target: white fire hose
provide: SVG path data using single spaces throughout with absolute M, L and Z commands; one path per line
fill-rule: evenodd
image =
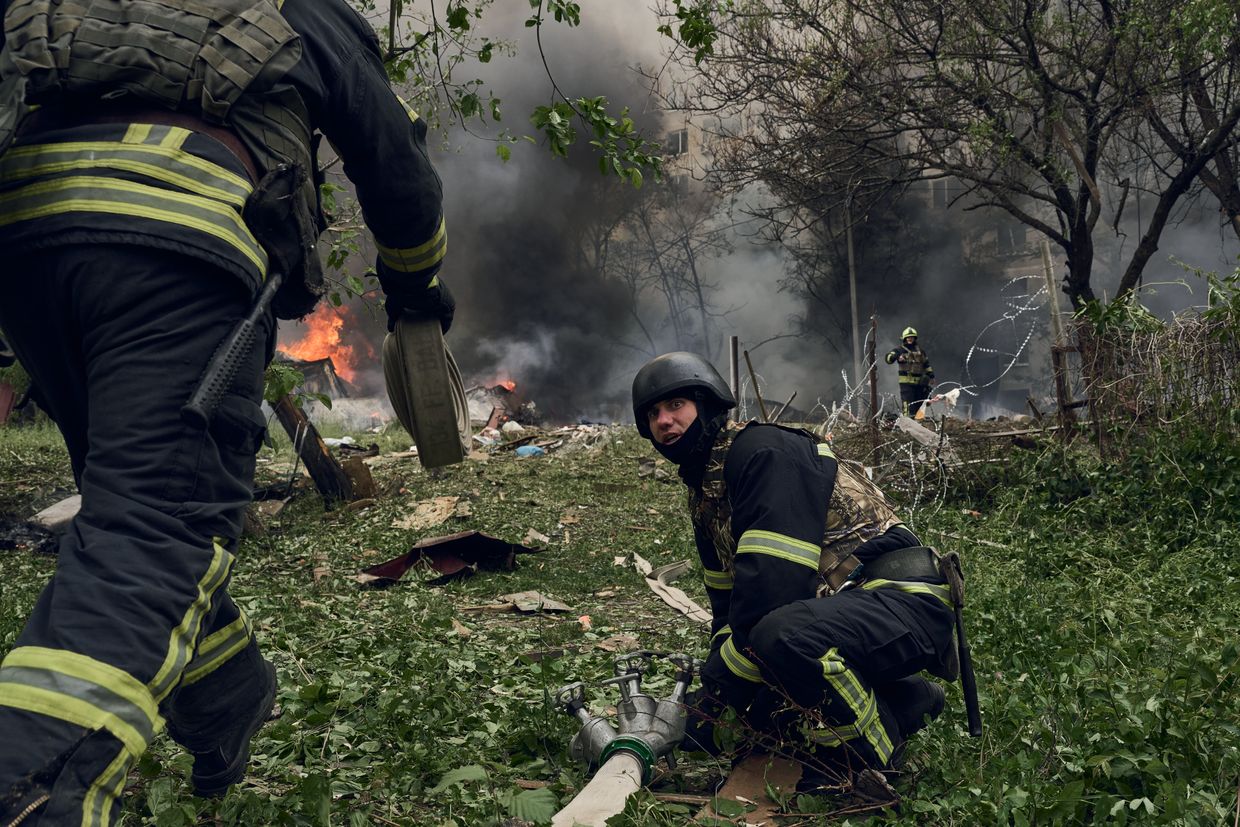
M 551 827 L 603 827 L 608 819 L 622 811 L 629 796 L 641 788 L 643 769 L 640 759 L 631 752 L 624 751 L 616 753 L 601 766 L 589 783 L 562 809 L 553 816 Z

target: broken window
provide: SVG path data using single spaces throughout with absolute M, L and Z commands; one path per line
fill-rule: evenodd
M 671 156 L 676 156 L 684 154 L 688 152 L 688 128 L 684 128 L 668 133 L 663 146 L 664 154 Z

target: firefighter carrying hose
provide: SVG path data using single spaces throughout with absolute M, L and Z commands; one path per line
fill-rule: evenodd
M 954 680 L 960 667 L 953 641 L 953 597 L 934 553 L 902 523 L 880 490 L 811 433 L 770 424 L 729 422 L 728 411 L 736 405 L 731 391 L 710 363 L 693 353 L 676 352 L 657 357 L 638 371 L 631 390 L 637 427 L 661 455 L 677 465 L 688 490 L 695 540 L 714 617 L 709 657 L 702 671 L 703 690 L 694 701 L 684 748 L 714 751 L 713 726 L 728 706 L 751 728 L 794 744 L 804 767 L 799 790 L 811 792 L 840 787 L 841 782 L 895 768 L 906 739 L 943 711 L 945 691 L 918 673 Z
M 344 163 L 379 249 L 377 268 L 390 319 L 408 312 L 451 320 L 454 302 L 437 275 L 446 248 L 440 182 L 427 157 L 424 123 L 392 93 L 375 32 L 345 0 L 95 0 L 88 4 L 6 0 L 0 70 L 0 326 L 65 437 L 82 500 L 81 510 L 61 540 L 57 569 L 0 669 L 0 825 L 114 824 L 128 771 L 166 723 L 171 737 L 193 754 L 192 785 L 200 796 L 219 796 L 245 775 L 251 736 L 269 716 L 276 690 L 275 669 L 261 656 L 250 622 L 228 595 L 229 578 L 265 423 L 260 407 L 264 368 L 274 349 L 276 320 L 308 314 L 325 289 L 314 243 L 323 227 L 315 163 L 316 132 L 329 139 Z M 253 318 L 252 340 L 223 371 L 208 371 L 217 347 L 242 320 Z M 185 414 L 202 378 L 220 382 L 209 404 Z
M 903 413 L 908 416 L 916 416 L 921 407 L 930 397 L 934 384 L 934 372 L 927 355 L 918 345 L 918 333 L 912 326 L 904 328 L 901 344 L 894 348 L 885 355 L 886 364 L 898 364 L 898 377 Z

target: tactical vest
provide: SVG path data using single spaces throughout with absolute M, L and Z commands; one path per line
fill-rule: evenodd
M 926 365 L 928 360 L 925 352 L 921 349 L 911 350 L 902 345 L 900 355 L 904 356 L 904 362 L 899 363 L 899 382 L 906 384 L 926 384 Z
M 301 57 L 301 41 L 271 0 L 12 0 L 4 15 L 5 43 L 0 55 L 0 154 L 8 147 L 31 107 L 115 102 L 124 106 L 147 106 L 188 114 L 232 131 L 250 151 L 260 177 L 250 200 L 296 191 L 296 197 L 277 204 L 246 204 L 246 213 L 282 211 L 288 219 L 252 229 L 270 257 L 269 268 L 279 268 L 286 278 L 274 306 L 280 318 L 294 318 L 308 313 L 325 290 L 315 242 L 324 225 L 319 207 L 309 112 L 299 92 L 283 79 Z
M 853 552 L 862 544 L 900 523 L 882 491 L 848 463 L 838 461 L 836 477 L 830 493 L 819 562 L 820 594 L 834 594 L 858 565 Z M 721 563 L 729 574 L 733 574 L 737 543 L 731 528 L 731 508 L 724 476 L 724 463 L 737 435 L 751 423 L 730 423 L 716 438 L 705 466 L 700 489 L 689 488 L 689 508 L 693 524 L 712 541 Z M 817 444 L 825 446 L 825 442 L 807 430 L 784 428 L 789 431 L 807 436 Z

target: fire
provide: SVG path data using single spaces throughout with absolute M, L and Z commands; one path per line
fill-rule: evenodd
M 341 333 L 345 320 L 343 314 L 327 303 L 323 303 L 301 322 L 307 329 L 305 335 L 296 342 L 282 345 L 280 349 L 295 359 L 306 361 L 330 358 L 337 373 L 347 381 L 353 381 L 357 368 L 357 357 L 353 346 L 341 343 Z
M 502 387 L 510 393 L 515 391 L 516 387 L 516 382 L 512 380 L 509 379 L 505 380 L 499 380 L 496 384 L 497 387 Z

